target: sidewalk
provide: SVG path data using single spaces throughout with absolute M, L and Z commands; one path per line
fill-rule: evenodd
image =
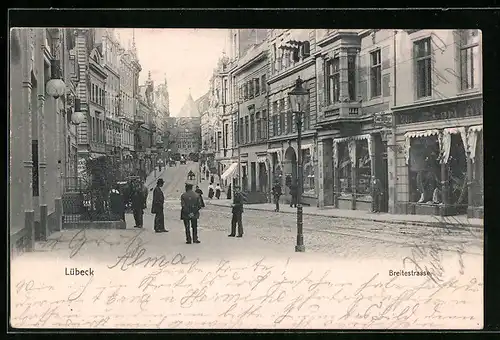
M 145 181 L 145 186 L 148 188 L 155 185 L 155 182 L 162 176 L 165 171 L 166 167 L 162 167 L 162 171 L 156 170 L 156 177 L 155 175 L 155 171 L 153 170 L 147 177 Z
M 367 211 L 355 210 L 344 210 L 332 208 L 319 209 L 318 207 L 303 207 L 303 215 L 310 216 L 319 216 L 335 218 L 355 219 L 367 221 L 384 222 L 402 224 L 406 224 L 430 226 L 444 226 L 469 227 L 484 228 L 484 219 L 468 218 L 465 216 L 449 216 L 445 217 L 425 215 L 404 215 L 384 213 L 375 214 Z M 275 205 L 270 203 L 254 204 L 245 205 L 245 210 L 274 211 Z M 214 200 L 208 201 L 210 205 L 217 206 L 230 207 L 232 201 L 225 199 L 221 200 Z M 296 208 L 292 208 L 287 205 L 280 205 L 280 213 L 296 213 Z

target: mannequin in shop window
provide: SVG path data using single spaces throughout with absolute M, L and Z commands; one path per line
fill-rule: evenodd
M 418 203 L 432 202 L 435 190 L 439 185 L 439 179 L 436 177 L 439 170 L 437 162 L 438 153 L 431 149 L 434 143 L 430 143 L 425 140 L 416 141 L 412 147 L 411 164 L 411 171 L 416 173 L 416 187 L 418 195 Z

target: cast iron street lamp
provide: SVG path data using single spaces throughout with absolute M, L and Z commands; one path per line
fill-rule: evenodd
M 299 76 L 296 81 L 295 88 L 289 93 L 290 107 L 292 113 L 295 113 L 297 130 L 297 146 L 298 150 L 297 161 L 297 171 L 298 175 L 297 191 L 297 241 L 295 249 L 296 252 L 305 252 L 305 248 L 303 238 L 303 210 L 301 202 L 302 196 L 303 177 L 302 162 L 301 137 L 302 137 L 302 121 L 304 112 L 308 109 L 309 93 L 302 85 L 303 83 Z

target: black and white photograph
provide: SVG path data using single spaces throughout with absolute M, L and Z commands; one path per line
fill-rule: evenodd
M 10 111 L 9 182 L 10 326 L 16 329 L 98 329 L 387 330 L 475 330 L 483 328 L 484 185 L 483 136 L 483 72 L 482 31 L 478 29 L 207 28 L 11 27 L 9 43 Z

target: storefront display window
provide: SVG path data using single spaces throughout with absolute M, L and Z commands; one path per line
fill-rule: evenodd
M 467 186 L 467 161 L 465 152 L 464 143 L 460 134 L 452 134 L 451 136 L 450 155 L 447 163 L 448 179 L 449 192 L 448 203 L 460 207 L 467 207 L 468 203 Z
M 357 175 L 356 192 L 359 198 L 371 199 L 371 161 L 368 148 L 368 140 L 356 140 L 356 147 L 357 169 L 356 167 Z
M 441 174 L 439 160 L 439 146 L 438 139 L 436 135 L 431 136 L 412 138 L 409 152 L 410 198 L 410 202 L 427 203 L 441 203 L 440 190 Z
M 352 166 L 350 157 L 349 153 L 348 142 L 338 143 L 338 148 L 339 158 L 338 167 L 340 186 L 340 196 L 351 196 L 352 192 L 352 175 L 351 177 Z
M 473 180 L 472 189 L 472 199 L 471 206 L 480 207 L 484 207 L 484 173 L 483 142 L 483 135 L 482 131 L 478 131 L 475 149 L 475 153 L 472 166 L 472 176 Z
M 307 196 L 315 196 L 315 171 L 313 161 L 311 154 L 310 149 L 302 150 L 303 170 L 303 194 Z

